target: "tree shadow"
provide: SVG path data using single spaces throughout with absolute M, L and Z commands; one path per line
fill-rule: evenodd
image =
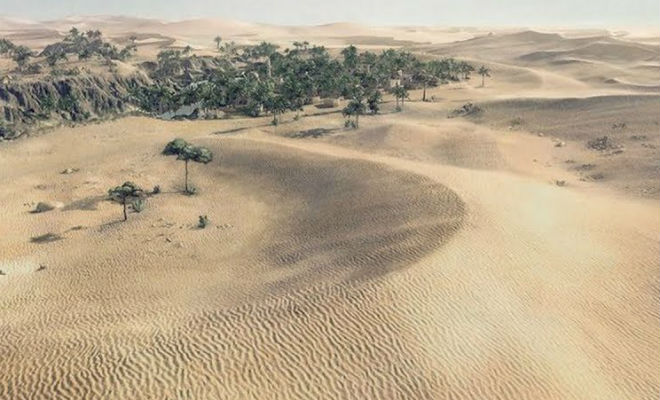
M 32 237 L 30 240 L 33 243 L 43 244 L 44 243 L 48 243 L 61 240 L 65 238 L 64 237 L 58 234 L 51 232 L 49 232 L 45 234 Z
M 325 136 L 339 130 L 338 128 L 316 128 L 294 133 L 288 136 L 288 137 L 297 139 L 313 137 L 311 138 L 317 138 Z
M 98 203 L 107 199 L 107 196 L 91 196 L 78 200 L 76 200 L 68 204 L 62 208 L 62 211 L 81 210 L 86 210 L 90 211 L 97 210 Z

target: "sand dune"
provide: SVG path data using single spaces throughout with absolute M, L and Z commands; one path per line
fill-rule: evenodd
M 570 51 L 597 43 L 615 43 L 633 51 L 647 47 L 603 38 L 604 32 L 557 34 L 515 30 L 489 35 L 483 30 L 402 27 L 394 29 L 333 25 L 318 27 L 262 27 L 281 41 L 306 32 L 335 44 L 345 40 L 338 30 L 352 37 L 373 36 L 435 43 L 410 48 L 426 55 L 454 54 L 492 67 L 493 75 L 482 88 L 479 79 L 428 89 L 429 103 L 413 90 L 402 112 L 395 112 L 393 99 L 386 97 L 381 115 L 360 117 L 360 130 L 344 129 L 340 112 L 306 107 L 298 120 L 287 114 L 279 127 L 269 126 L 270 117 L 168 122 L 140 117 L 56 129 L 0 145 L 0 280 L 0 399 L 537 399 L 656 399 L 660 393 L 660 330 L 658 256 L 660 250 L 658 96 L 634 85 L 657 85 L 656 61 L 612 62 L 596 54 L 591 61 L 573 56 L 522 62 L 518 57 L 536 51 Z M 203 42 L 226 22 L 208 21 L 170 23 L 101 18 L 88 20 L 89 26 L 115 26 L 117 41 L 143 23 L 141 51 L 156 52 L 163 43 Z M 208 146 L 216 155 L 209 165 L 191 164 L 191 182 L 200 190 L 196 196 L 182 196 L 183 164 L 159 153 L 174 136 Z M 163 193 L 147 198 L 147 208 L 121 223 L 121 207 L 106 200 L 107 189 L 129 179 L 148 189 L 159 184 Z M 469 101 L 483 109 L 469 117 L 446 118 L 451 111 Z M 614 147 L 594 151 L 587 142 L 608 135 Z M 228 23 L 233 35 L 250 34 L 260 27 Z M 37 25 L 35 30 L 66 28 L 74 19 Z M 438 44 L 452 35 L 482 37 L 449 45 Z M 47 212 L 31 213 L 40 200 L 59 206 Z M 621 81 L 606 89 L 593 76 Z M 211 224 L 204 229 L 196 227 L 199 215 L 207 215 Z M 49 233 L 59 241 L 30 240 Z M 185 32 L 196 24 L 207 26 L 191 34 Z
M 658 213 L 656 206 L 575 192 L 501 172 L 447 165 L 442 158 L 420 161 L 380 154 L 378 143 L 342 143 L 343 148 L 310 139 L 284 139 L 249 130 L 236 137 L 206 136 L 218 129 L 217 123 L 167 123 L 131 118 L 109 124 L 61 130 L 2 149 L 4 161 L 29 153 L 34 163 L 6 172 L 17 188 L 3 192 L 3 220 L 11 222 L 2 231 L 3 239 L 2 316 L 3 358 L 11 368 L 2 371 L 1 397 L 164 398 L 483 398 L 652 398 L 660 389 L 654 373 L 658 358 L 656 267 Z M 150 200 L 149 210 L 120 225 L 118 207 L 101 201 L 90 207 L 72 206 L 125 175 L 146 185 L 159 183 L 175 190 L 181 177 L 157 151 L 165 128 L 173 134 L 212 146 L 220 158 L 211 168 L 194 167 L 193 179 L 203 192 L 194 199 L 167 192 Z M 69 205 L 70 210 L 32 216 L 21 206 L 23 199 L 56 194 Z M 87 157 L 51 152 L 82 137 L 91 138 Z M 413 149 L 415 130 L 421 132 L 418 148 L 431 133 L 393 120 L 385 131 L 394 136 L 410 132 Z M 66 239 L 48 244 L 29 244 L 28 237 L 45 229 L 61 232 Z M 207 211 L 215 225 L 202 231 L 193 228 L 196 214 Z M 76 164 L 82 171 L 69 176 L 50 171 Z M 567 373 L 566 364 L 587 372 L 577 376 Z M 96 152 L 106 153 L 105 163 L 98 164 Z M 80 223 L 84 230 L 67 230 Z M 365 128 L 365 138 L 376 133 Z M 49 267 L 37 272 L 39 263 Z

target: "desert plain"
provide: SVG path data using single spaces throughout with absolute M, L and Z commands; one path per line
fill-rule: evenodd
M 99 27 L 108 38 L 138 35 L 137 58 L 149 58 L 165 47 L 189 45 L 198 54 L 213 54 L 215 34 L 244 43 L 266 40 L 286 46 L 299 39 L 337 50 L 350 44 L 375 51 L 397 47 L 427 58 L 452 56 L 491 68 L 483 86 L 479 77 L 429 88 L 423 102 L 421 90 L 413 90 L 399 113 L 393 97 L 385 94 L 379 115 L 362 115 L 358 129 L 345 129 L 340 107 L 322 109 L 307 104 L 299 116 L 286 112 L 278 126 L 270 125 L 270 116 L 168 121 L 144 115 L 129 115 L 102 121 L 54 126 L 0 144 L 0 399 L 657 399 L 660 394 L 660 204 L 660 52 L 657 34 L 599 30 L 488 29 L 361 26 L 343 23 L 311 27 L 284 27 L 212 20 L 171 23 L 124 18 L 98 17 L 34 23 L 0 19 L 1 35 L 35 48 L 51 43 L 53 32 Z M 160 154 L 164 145 L 177 136 L 214 152 L 212 163 L 190 165 L 190 179 L 200 191 L 194 196 L 182 195 L 183 164 Z M 162 192 L 147 199 L 147 208 L 121 221 L 121 207 L 107 200 L 107 189 L 128 180 Z M 478 104 L 481 112 L 448 118 L 466 103 Z M 39 201 L 56 205 L 49 212 L 32 212 Z M 209 226 L 198 228 L 197 216 L 208 215 Z

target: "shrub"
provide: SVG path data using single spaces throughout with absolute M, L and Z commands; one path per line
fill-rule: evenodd
M 198 226 L 201 230 L 202 229 L 206 228 L 209 223 L 209 219 L 208 219 L 207 215 L 200 215 L 198 219 Z
M 513 127 L 517 127 L 522 125 L 523 124 L 523 120 L 522 117 L 518 117 L 520 116 L 516 117 L 510 121 L 510 126 Z
M 39 202 L 36 206 L 32 213 L 41 213 L 45 212 L 50 211 L 56 208 L 55 206 L 49 203 L 43 202 Z
M 135 212 L 139 213 L 143 211 L 146 207 L 146 201 L 142 199 L 136 199 L 136 200 L 132 202 L 132 207 Z
M 477 105 L 469 102 L 458 108 L 453 110 L 448 116 L 448 118 L 451 118 L 464 116 L 477 115 L 482 113 L 483 109 Z
M 161 189 L 159 185 L 155 185 L 153 188 L 152 192 L 150 193 L 153 195 L 161 193 Z

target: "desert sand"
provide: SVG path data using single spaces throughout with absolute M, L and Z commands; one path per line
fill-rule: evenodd
M 59 128 L 0 145 L 0 376 L 0 399 L 656 399 L 660 394 L 660 272 L 659 154 L 660 54 L 655 46 L 603 32 L 552 33 L 407 28 L 388 29 L 344 25 L 300 28 L 264 27 L 225 22 L 181 22 L 164 28 L 126 19 L 114 24 L 113 36 L 140 30 L 207 49 L 215 32 L 223 28 L 237 37 L 253 33 L 283 41 L 301 37 L 330 45 L 345 45 L 342 35 L 363 36 L 368 45 L 388 47 L 392 40 L 412 41 L 410 50 L 425 55 L 455 55 L 489 64 L 493 72 L 483 88 L 479 78 L 428 90 L 433 102 L 420 102 L 421 93 L 413 91 L 402 112 L 393 112 L 395 101 L 386 97 L 382 115 L 362 117 L 359 130 L 344 130 L 341 115 L 307 106 L 300 121 L 288 114 L 282 126 L 269 126 L 269 117 L 203 121 L 164 121 L 143 117 L 127 117 L 108 122 Z M 159 152 L 175 136 L 207 146 L 217 155 L 210 165 L 191 165 L 191 179 L 200 190 L 197 196 L 181 195 L 183 164 Z M 121 223 L 121 207 L 106 200 L 107 189 L 127 180 L 162 189 L 142 212 Z M 29 29 L 20 20 L 4 26 L 34 44 L 72 21 L 54 21 Z M 585 143 L 607 133 L 626 149 L 621 153 L 593 151 Z M 449 112 L 470 100 L 485 110 L 476 117 L 446 118 Z M 31 213 L 39 200 L 60 206 L 46 213 Z M 60 239 L 40 244 L 29 239 L 50 232 Z M 162 45 L 144 35 L 144 53 Z M 195 227 L 202 213 L 212 221 L 205 230 Z

